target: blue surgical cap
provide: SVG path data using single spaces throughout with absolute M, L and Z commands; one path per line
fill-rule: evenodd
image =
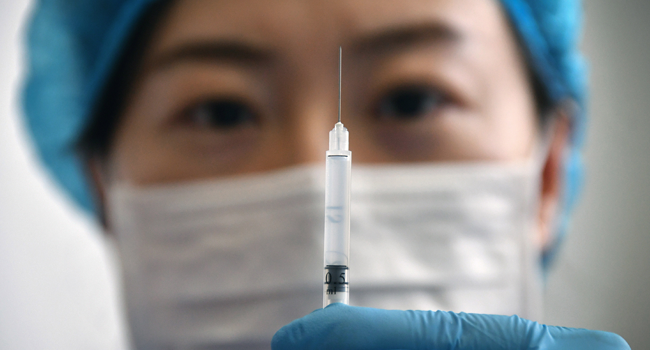
M 27 53 L 28 67 L 23 96 L 23 104 L 27 125 L 42 161 L 55 179 L 79 206 L 91 212 L 95 211 L 92 191 L 81 160 L 73 147 L 91 119 L 93 107 L 104 87 L 130 33 L 146 10 L 155 0 L 41 0 L 36 2 L 28 28 Z M 578 49 L 582 14 L 581 0 L 500 0 L 523 44 L 530 65 L 541 81 L 547 95 L 554 104 L 572 100 L 580 107 L 573 115 L 574 132 L 573 143 L 565 165 L 567 171 L 564 209 L 558 242 L 561 238 L 568 215 L 575 201 L 581 184 L 581 169 L 579 153 L 584 126 L 586 88 L 585 65 Z

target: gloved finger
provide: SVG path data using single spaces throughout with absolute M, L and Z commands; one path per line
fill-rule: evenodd
M 587 349 L 600 350 L 629 349 L 627 343 L 619 336 L 613 333 L 549 326 L 543 325 L 514 316 L 502 316 L 445 312 L 441 311 L 409 311 L 389 310 L 355 307 L 339 304 L 335 304 L 312 313 L 285 326 L 276 333 L 272 342 L 272 349 L 277 350 L 310 349 L 456 349 L 460 350 L 495 349 Z

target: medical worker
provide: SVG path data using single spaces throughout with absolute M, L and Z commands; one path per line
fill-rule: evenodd
M 119 253 L 130 334 L 136 349 L 541 349 L 628 349 L 624 340 L 612 333 L 539 325 L 543 275 L 561 238 L 579 183 L 578 149 L 585 116 L 585 67 L 578 50 L 581 10 L 578 0 L 275 0 L 37 0 L 28 28 L 28 71 L 23 95 L 26 121 L 45 166 L 78 205 L 97 217 Z M 338 46 L 343 46 L 342 118 L 350 133 L 353 157 L 350 283 L 351 306 L 334 304 L 322 310 L 323 164 L 328 132 L 337 119 Z

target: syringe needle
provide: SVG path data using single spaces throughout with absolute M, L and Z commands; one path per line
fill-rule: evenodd
M 342 70 L 342 48 L 340 45 L 339 50 L 339 90 L 338 109 L 338 123 L 341 123 L 341 90 Z

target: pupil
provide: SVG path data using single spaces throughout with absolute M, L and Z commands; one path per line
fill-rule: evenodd
M 252 121 L 253 116 L 249 109 L 244 105 L 240 103 L 232 101 L 216 101 L 205 104 L 199 108 L 198 117 L 200 122 L 211 127 L 220 128 L 233 128 Z
M 380 114 L 383 116 L 404 119 L 409 119 L 421 116 L 431 111 L 437 101 L 437 97 L 433 93 L 426 89 L 422 88 L 409 88 L 394 92 L 385 99 L 381 105 Z

